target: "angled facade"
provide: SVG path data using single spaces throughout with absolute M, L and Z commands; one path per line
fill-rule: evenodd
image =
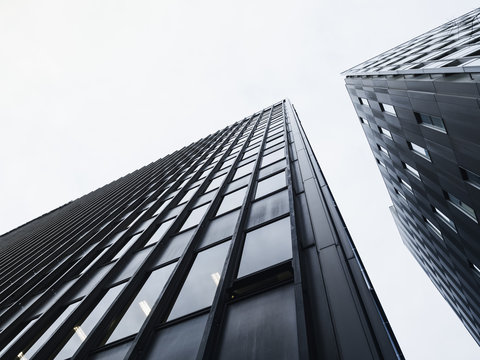
M 480 125 L 480 9 L 476 9 L 344 72 L 346 86 L 392 200 L 392 211 L 403 241 L 474 338 L 480 344 Z
M 402 355 L 292 105 L 285 100 L 269 107 L 5 234 L 0 237 L 0 354 L 2 359 L 256 359 L 402 359 Z

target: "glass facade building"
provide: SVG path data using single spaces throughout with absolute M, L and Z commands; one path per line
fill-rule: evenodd
M 1 359 L 289 359 L 403 359 L 402 355 L 292 105 L 288 100 L 283 100 L 107 185 L 5 234 L 0 237 L 0 337 Z
M 480 345 L 480 229 L 479 225 L 480 205 L 480 9 L 476 9 L 344 72 L 346 86 L 392 200 L 391 210 L 404 242 L 440 292 L 448 302 L 476 341 Z

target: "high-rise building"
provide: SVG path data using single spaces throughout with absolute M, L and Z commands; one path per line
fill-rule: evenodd
M 480 9 L 476 9 L 346 71 L 346 86 L 394 205 L 391 209 L 404 242 L 430 278 L 476 340 L 480 345 L 480 203 Z
M 6 359 L 178 359 L 403 359 L 402 355 L 292 105 L 284 100 L 32 221 L 0 237 L 0 329 L 1 356 Z

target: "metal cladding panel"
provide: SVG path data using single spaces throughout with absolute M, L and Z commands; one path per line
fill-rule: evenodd
M 403 359 L 401 353 L 292 105 L 284 99 L 188 146 L 0 237 L 0 338 L 2 358 L 52 358 L 59 354 L 73 354 L 73 359 L 233 359 L 319 359 Z

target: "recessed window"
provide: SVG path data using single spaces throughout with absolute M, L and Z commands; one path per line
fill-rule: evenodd
M 359 118 L 361 123 L 368 125 L 369 125 L 369 123 L 367 119 L 360 117 Z
M 407 141 L 408 146 L 410 150 L 411 150 L 418 155 L 428 160 L 428 161 L 432 161 L 431 160 L 428 150 L 414 143 Z
M 182 231 L 198 224 L 204 215 L 210 203 L 206 203 L 208 204 L 203 205 L 192 210 L 190 214 L 183 225 L 180 231 Z
M 390 157 L 388 150 L 384 147 L 380 145 L 377 144 L 377 148 L 384 154 L 388 157 Z
M 418 171 L 415 168 L 404 162 L 402 162 L 403 167 L 409 172 L 417 178 L 420 179 L 420 175 Z
M 476 187 L 476 188 L 480 189 L 480 175 L 478 175 L 475 173 L 469 170 L 463 169 L 465 168 L 460 168 L 460 171 L 463 179 L 471 185 Z
M 428 219 L 424 217 L 424 220 L 425 222 L 432 232 L 438 236 L 443 239 L 441 231 Z
M 283 147 L 279 149 L 268 154 L 263 156 L 262 161 L 262 167 L 264 167 L 281 159 L 285 157 L 285 151 Z
M 445 223 L 453 230 L 456 232 L 456 227 L 454 223 L 450 218 L 437 208 L 433 206 L 432 205 L 432 209 L 435 214 L 439 218 Z
M 395 188 L 394 189 L 396 194 L 406 201 L 408 200 L 406 198 L 405 195 Z
M 413 189 L 412 189 L 411 185 L 404 180 L 402 178 L 398 177 L 399 182 L 406 188 L 411 192 L 413 193 Z
M 159 241 L 170 227 L 171 225 L 175 220 L 175 218 L 168 220 L 160 224 L 159 228 L 156 231 L 151 237 L 145 245 L 146 246 L 148 246 L 155 243 Z
M 382 162 L 384 161 L 382 161 L 377 158 L 375 158 L 377 163 L 385 168 L 386 168 L 386 165 Z
M 369 106 L 368 100 L 364 98 L 360 97 L 358 99 L 360 103 L 361 104 L 367 106 Z
M 379 132 L 384 135 L 388 138 L 392 140 L 393 140 L 393 139 L 392 135 L 390 131 L 384 128 L 379 126 L 378 129 L 379 127 Z
M 395 109 L 392 105 L 381 103 L 380 102 L 380 107 L 382 111 L 394 116 L 397 116 Z
M 251 173 L 253 170 L 255 163 L 255 161 L 253 161 L 245 165 L 238 167 L 232 180 L 232 181 Z
M 258 182 L 256 191 L 255 198 L 259 198 L 282 188 L 286 186 L 285 172 L 282 172 L 264 179 Z
M 240 189 L 226 195 L 224 197 L 216 214 L 217 215 L 219 215 L 225 213 L 229 211 L 237 208 L 241 206 L 245 197 L 247 187 L 244 187 Z
M 416 112 L 414 112 L 414 114 L 416 118 L 418 123 L 424 126 L 437 130 L 437 131 L 446 132 L 445 126 L 442 119 L 439 117 Z
M 477 222 L 477 218 L 474 209 L 465 203 L 457 197 L 449 193 L 445 192 L 444 193 L 444 194 L 446 198 L 451 204 L 462 212 L 470 218 L 476 222 Z

